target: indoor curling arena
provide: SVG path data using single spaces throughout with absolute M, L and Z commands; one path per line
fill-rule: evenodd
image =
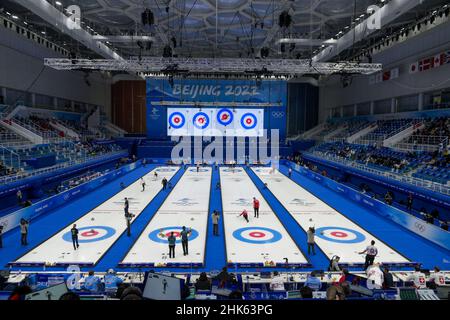
M 443 0 L 157 0 L 2 0 L 0 4 L 0 300 L 90 300 L 100 301 L 147 300 L 183 301 L 179 310 L 167 308 L 167 315 L 196 315 L 207 318 L 214 314 L 268 316 L 270 309 L 258 308 L 285 299 L 289 305 L 331 300 L 387 305 L 396 301 L 449 300 L 450 285 L 450 79 L 450 4 Z M 206 305 L 242 301 L 255 308 L 214 310 Z M 188 305 L 195 300 L 203 306 L 196 309 Z

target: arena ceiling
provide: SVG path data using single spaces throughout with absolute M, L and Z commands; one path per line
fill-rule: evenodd
M 353 21 L 369 16 L 365 13 L 370 5 L 383 5 L 390 1 L 373 0 L 241 0 L 58 0 L 46 0 L 64 14 L 64 9 L 71 5 L 77 5 L 81 8 L 83 28 L 93 35 L 110 36 L 128 36 L 130 40 L 118 42 L 109 41 L 105 44 L 126 59 L 131 56 L 161 56 L 164 47 L 168 44 L 173 48 L 173 52 L 180 57 L 251 57 L 259 54 L 262 47 L 269 47 L 269 56 L 275 58 L 311 58 L 320 48 L 320 40 L 332 39 L 340 31 L 351 30 Z M 38 30 L 43 29 L 51 40 L 63 45 L 81 57 L 97 57 L 97 54 L 69 36 L 60 32 L 51 19 L 45 19 L 23 6 L 23 1 L 9 0 L 2 0 L 3 10 L 12 11 L 21 21 Z M 438 6 L 442 6 L 446 1 L 428 0 L 400 16 L 392 23 L 373 34 L 371 38 L 379 37 L 395 28 L 412 22 Z M 303 45 L 286 46 L 282 50 L 278 40 L 287 37 L 315 40 Z M 155 23 L 151 26 L 143 26 L 141 22 L 141 14 L 146 7 L 153 12 Z M 289 28 L 279 27 L 279 15 L 287 9 L 292 18 Z M 152 36 L 151 48 L 141 42 L 140 47 L 133 36 Z M 355 43 L 351 50 L 357 49 L 371 39 L 366 39 L 361 43 Z

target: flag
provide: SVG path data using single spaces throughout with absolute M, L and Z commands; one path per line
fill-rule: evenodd
M 410 65 L 409 72 L 409 73 L 413 74 L 411 73 L 417 73 L 419 69 L 419 62 L 417 61 L 415 62 Z
M 399 77 L 399 69 L 398 67 L 391 70 L 390 80 L 391 79 L 395 79 Z
M 426 58 L 419 61 L 419 70 L 420 72 L 428 70 L 432 68 L 433 66 L 433 62 L 434 58 Z
M 442 63 L 443 59 L 443 54 L 439 54 L 435 56 L 434 55 L 433 66 L 434 68 L 438 67 L 444 63 Z

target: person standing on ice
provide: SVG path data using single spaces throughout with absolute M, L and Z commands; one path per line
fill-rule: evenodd
M 373 240 L 372 239 L 371 244 L 363 251 L 358 253 L 361 254 L 366 254 L 365 261 L 364 270 L 367 270 L 368 267 L 372 265 L 373 265 L 375 258 L 376 257 L 378 253 L 378 249 L 375 246 L 375 241 Z
M 293 177 L 292 176 L 292 168 L 289 168 L 288 173 L 289 178 Z
M 260 205 L 259 200 L 254 197 L 253 198 L 253 202 L 254 216 L 255 218 L 259 218 L 259 209 Z
M 78 238 L 78 234 L 79 232 L 76 226 L 76 224 L 74 224 L 71 230 L 72 241 L 74 249 L 74 250 L 78 250 L 76 249 L 79 248 Z
M 168 181 L 166 181 L 168 180 L 164 177 L 162 181 L 163 190 L 166 190 Z
M 171 232 L 170 236 L 168 237 L 169 249 L 169 258 L 175 258 L 175 253 L 176 237 L 174 236 L 174 232 Z
M 219 222 L 220 216 L 218 211 L 217 210 L 213 210 L 215 211 L 212 214 L 213 230 L 213 234 L 214 236 L 218 236 L 219 234 Z
M 249 221 L 248 217 L 248 213 L 246 209 L 245 208 L 239 216 L 243 216 L 243 217 L 247 222 L 248 223 Z
M 188 255 L 188 239 L 192 232 L 192 231 L 190 228 L 188 231 L 184 225 L 180 234 L 182 245 L 183 251 L 183 255 Z
M 143 178 L 140 179 L 140 180 L 142 187 L 142 192 L 146 190 L 145 189 L 146 184 Z
M 125 198 L 124 209 L 125 214 L 128 214 L 129 210 L 129 202 L 127 198 Z

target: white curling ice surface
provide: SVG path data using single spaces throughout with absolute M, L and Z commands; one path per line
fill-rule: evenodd
M 101 257 L 105 254 L 114 243 L 126 230 L 126 221 L 124 215 L 124 199 L 126 196 L 129 200 L 129 212 L 136 215 L 135 220 L 163 187 L 161 183 L 164 176 L 169 180 L 174 176 L 180 167 L 158 167 L 143 177 L 146 183 L 146 188 L 143 193 L 140 179 L 139 179 L 76 221 L 69 224 L 59 232 L 33 249 L 15 262 L 20 263 L 42 263 L 51 264 L 62 263 L 66 264 L 89 263 L 96 264 Z M 71 240 L 71 236 L 67 237 L 68 241 L 63 238 L 64 235 L 70 233 L 73 223 L 77 223 L 77 228 L 80 230 L 79 237 L 80 246 L 78 250 L 74 250 Z M 108 232 L 100 228 L 94 228 L 98 226 L 110 228 L 116 232 L 108 237 Z M 82 236 L 85 231 L 89 233 L 92 229 L 99 234 L 92 236 Z M 156 180 L 153 173 L 158 170 L 158 177 Z M 93 242 L 83 243 L 84 240 Z M 101 241 L 102 236 L 107 236 Z
M 285 264 L 284 258 L 288 258 L 289 263 L 299 263 L 306 264 L 307 260 L 286 230 L 243 168 L 237 167 L 233 173 L 232 169 L 221 167 L 220 172 L 223 212 L 223 219 L 225 228 L 226 248 L 228 262 L 243 264 L 252 263 L 266 263 L 272 261 L 278 264 Z M 256 197 L 260 202 L 260 207 L 259 218 L 254 218 L 253 207 L 253 197 Z M 274 238 L 274 234 L 258 227 L 268 228 L 277 232 L 281 235 L 281 239 L 275 242 L 271 242 Z M 248 212 L 250 221 L 248 224 L 243 217 L 237 217 L 245 208 Z M 235 231 L 243 228 L 255 228 L 247 231 L 237 232 L 238 238 L 234 235 Z M 239 239 L 239 237 L 252 241 L 261 241 L 268 240 L 268 242 L 254 243 Z
M 192 263 L 199 264 L 204 262 L 209 205 L 210 191 L 212 175 L 211 168 L 200 168 L 200 172 L 196 172 L 196 167 L 189 167 L 183 175 L 134 245 L 123 260 L 122 264 L 140 264 L 153 263 L 157 266 L 162 266 L 167 263 L 178 263 L 187 264 Z M 191 228 L 196 232 L 196 236 L 193 232 L 189 242 L 189 254 L 184 257 L 181 242 L 177 241 L 175 249 L 175 258 L 169 258 L 168 253 L 168 249 L 167 234 L 172 231 L 179 232 L 183 225 L 187 228 Z M 161 230 L 165 237 L 160 236 Z M 153 234 L 153 239 L 150 238 L 150 234 Z
M 252 168 L 253 172 L 265 183 L 267 183 L 269 189 L 305 231 L 310 227 L 315 226 L 316 230 L 320 228 L 330 228 L 323 231 L 326 239 L 320 238 L 317 232 L 315 239 L 317 244 L 329 259 L 334 255 L 339 255 L 341 263 L 364 263 L 364 256 L 357 253 L 362 251 L 369 245 L 371 240 L 375 240 L 378 251 L 378 255 L 375 261 L 387 263 L 402 263 L 409 262 L 409 260 L 353 222 L 318 198 L 284 175 L 277 170 L 270 174 L 271 168 Z M 365 214 L 365 210 L 361 210 L 360 214 Z M 348 241 L 347 243 L 337 242 L 338 241 Z

